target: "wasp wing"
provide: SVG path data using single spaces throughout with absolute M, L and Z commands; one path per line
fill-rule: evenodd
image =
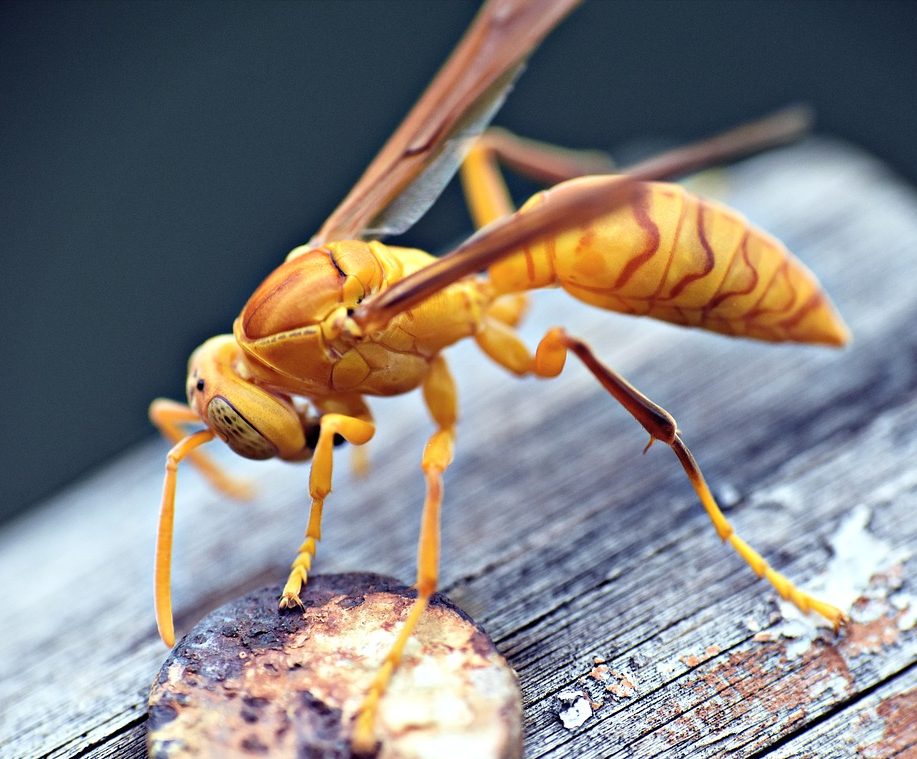
M 527 57 L 543 38 L 581 0 L 490 0 L 481 10 L 455 50 L 399 127 L 380 151 L 350 192 L 325 222 L 310 242 L 316 246 L 333 240 L 358 238 L 403 232 L 419 218 L 435 200 L 458 168 L 472 139 L 483 130 L 501 104 Z
M 381 328 L 393 317 L 463 277 L 480 271 L 501 258 L 535 241 L 587 222 L 599 215 L 607 213 L 629 201 L 639 182 L 675 177 L 797 139 L 811 127 L 811 112 L 805 107 L 791 107 L 761 119 L 745 124 L 714 137 L 671 150 L 626 169 L 626 174 L 605 176 L 602 181 L 586 184 L 574 182 L 561 184 L 544 193 L 542 201 L 524 212 L 506 216 L 485 227 L 447 255 L 364 301 L 354 314 L 354 320 L 365 332 Z

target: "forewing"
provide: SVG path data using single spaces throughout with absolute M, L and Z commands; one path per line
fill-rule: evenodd
M 394 316 L 463 277 L 481 270 L 508 254 L 538 240 L 586 222 L 628 201 L 640 184 L 627 175 L 607 175 L 588 185 L 572 182 L 562 184 L 544 193 L 542 202 L 526 210 L 504 217 L 485 227 L 452 252 L 363 302 L 354 313 L 354 321 L 366 332 L 381 328 Z
M 499 107 L 526 58 L 545 36 L 581 0 L 488 0 L 455 50 L 402 123 L 370 164 L 360 179 L 310 242 L 314 245 L 341 239 L 354 239 L 406 231 L 436 199 L 459 165 L 472 138 L 481 132 Z
M 606 176 L 589 184 L 573 182 L 561 184 L 544 193 L 542 202 L 525 211 L 506 216 L 487 226 L 447 255 L 364 301 L 354 314 L 354 319 L 365 332 L 381 328 L 393 317 L 461 278 L 480 271 L 505 256 L 535 241 L 587 222 L 599 215 L 608 213 L 629 200 L 640 181 L 651 181 L 675 177 L 797 139 L 811 126 L 811 112 L 804 107 L 793 107 L 733 129 L 714 137 L 671 150 L 627 169 L 627 174 Z

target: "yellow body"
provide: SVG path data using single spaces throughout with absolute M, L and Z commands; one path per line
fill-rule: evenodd
M 848 334 L 813 274 L 776 239 L 752 227 L 735 211 L 692 195 L 676 184 L 647 183 L 636 200 L 582 228 L 541 240 L 491 266 L 486 277 L 469 278 L 453 284 L 396 317 L 381 331 L 357 336 L 347 326 L 348 313 L 365 299 L 435 260 L 424 251 L 359 241 L 335 242 L 318 249 L 299 248 L 256 290 L 233 327 L 253 382 L 272 391 L 306 396 L 315 400 L 345 394 L 386 396 L 405 392 L 420 386 L 438 352 L 462 338 L 482 335 L 488 315 L 499 315 L 498 296 L 554 285 L 595 306 L 734 335 L 774 341 L 843 344 Z M 541 192 L 522 207 L 522 212 L 546 198 Z M 570 180 L 589 184 L 591 176 Z
M 557 284 L 582 301 L 605 309 L 640 315 L 728 334 L 772 341 L 791 341 L 840 345 L 847 340 L 847 332 L 813 274 L 775 238 L 751 226 L 741 215 L 717 203 L 696 197 L 674 183 L 646 183 L 633 203 L 599 218 L 586 227 L 542 241 L 493 265 L 488 272 L 496 292 L 513 292 Z M 544 199 L 546 193 L 538 193 L 523 206 L 522 212 Z M 590 183 L 595 179 L 585 176 L 571 182 Z
M 356 307 L 362 299 L 389 286 L 430 263 L 434 258 L 420 250 L 387 246 L 377 242 L 344 241 L 316 249 L 298 248 L 257 289 L 234 324 L 234 336 L 244 352 L 255 382 L 273 390 L 306 396 L 315 399 L 342 394 L 395 395 L 418 387 L 429 370 L 430 362 L 443 348 L 475 333 L 483 312 L 490 300 L 489 289 L 479 280 L 465 280 L 449 286 L 417 306 L 395 317 L 382 331 L 354 338 L 347 324 L 348 311 Z

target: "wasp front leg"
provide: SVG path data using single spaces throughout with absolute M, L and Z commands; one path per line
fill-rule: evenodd
M 454 429 L 457 418 L 457 396 L 454 381 L 443 358 L 437 355 L 423 384 L 423 397 L 437 429 L 429 439 L 423 453 L 422 466 L 426 481 L 426 495 L 423 509 L 418 550 L 416 589 L 417 597 L 402 628 L 378 671 L 358 712 L 353 734 L 353 748 L 358 753 L 370 753 L 375 746 L 374 725 L 379 702 L 400 662 L 406 643 L 415 629 L 437 585 L 440 547 L 440 513 L 443 494 L 442 474 L 452 461 L 455 435 Z
M 306 535 L 291 566 L 290 572 L 279 602 L 280 609 L 303 607 L 299 594 L 306 582 L 321 534 L 321 523 L 324 501 L 331 491 L 333 450 L 336 435 L 354 445 L 364 445 L 374 436 L 375 427 L 368 408 L 362 398 L 356 396 L 328 400 L 315 405 L 323 412 L 320 421 L 320 431 L 313 458 L 310 475 L 310 494 L 312 501 Z
M 186 436 L 181 425 L 198 424 L 203 423 L 197 413 L 188 406 L 168 399 L 159 398 L 153 401 L 149 408 L 149 417 L 152 422 L 169 441 L 176 444 Z M 250 499 L 253 495 L 253 490 L 247 482 L 232 477 L 226 473 L 201 451 L 193 450 L 187 455 L 191 462 L 206 479 L 219 491 L 233 498 L 244 500 Z

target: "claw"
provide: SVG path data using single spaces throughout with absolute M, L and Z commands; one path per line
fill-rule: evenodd
M 372 714 L 362 710 L 358 715 L 351 740 L 351 749 L 355 756 L 369 756 L 374 754 L 379 744 L 374 735 Z
M 823 618 L 831 624 L 834 630 L 835 634 L 839 633 L 842 627 L 846 626 L 849 622 L 849 617 L 840 609 L 832 604 L 822 601 L 802 590 L 799 602 L 793 599 L 794 604 L 804 613 L 813 612 Z
M 304 606 L 298 594 L 285 592 L 282 596 L 279 602 L 279 609 L 291 609 L 297 607 L 304 610 Z

